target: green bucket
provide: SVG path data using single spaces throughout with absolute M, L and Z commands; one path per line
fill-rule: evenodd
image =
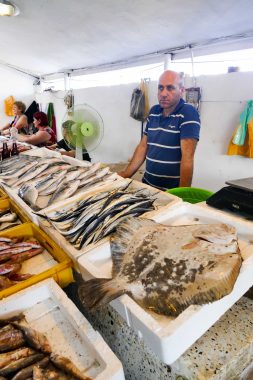
M 172 188 L 165 191 L 176 196 L 180 197 L 183 201 L 188 202 L 193 204 L 205 201 L 213 194 L 211 191 L 203 189 L 191 187 L 180 187 L 176 188 Z

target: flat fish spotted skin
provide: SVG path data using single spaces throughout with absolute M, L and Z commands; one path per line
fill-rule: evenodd
M 111 238 L 111 246 L 113 265 L 112 280 L 104 279 L 93 279 L 84 284 L 79 290 L 79 294 L 83 303 L 92 308 L 103 305 L 122 294 L 127 293 L 140 305 L 160 314 L 176 316 L 192 304 L 203 304 L 217 300 L 230 293 L 238 276 L 242 261 L 237 242 L 236 230 L 231 226 L 224 224 L 192 225 L 186 226 L 169 226 L 158 224 L 151 220 L 136 218 L 129 218 L 120 224 Z

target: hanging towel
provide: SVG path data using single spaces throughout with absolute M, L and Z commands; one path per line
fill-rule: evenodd
M 227 154 L 230 155 L 239 155 L 251 158 L 253 158 L 253 100 L 249 100 L 246 107 L 240 116 L 240 122 L 239 127 L 237 127 L 230 141 Z
M 33 101 L 29 106 L 25 112 L 24 114 L 26 115 L 28 120 L 28 124 L 32 123 L 33 121 L 33 115 L 37 112 L 39 111 L 39 106 L 37 102 L 35 101 Z
M 49 124 L 49 125 L 52 129 L 54 133 L 56 140 L 57 138 L 56 121 L 54 113 L 54 108 L 53 103 L 49 103 L 48 106 L 47 113 Z

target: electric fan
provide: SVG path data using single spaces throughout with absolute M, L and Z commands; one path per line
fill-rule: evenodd
M 70 149 L 74 149 L 76 153 L 75 157 L 82 160 L 83 155 L 83 151 L 87 150 L 88 153 L 92 151 L 98 147 L 103 137 L 103 132 L 104 128 L 103 121 L 99 113 L 93 108 L 87 104 L 82 104 L 78 105 L 74 105 L 71 109 L 67 111 L 64 117 L 62 124 L 62 133 L 64 140 Z

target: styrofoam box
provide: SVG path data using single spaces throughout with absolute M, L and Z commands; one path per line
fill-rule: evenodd
M 6 298 L 0 302 L 0 318 L 3 319 L 17 314 L 23 312 L 29 325 L 36 330 L 44 334 L 48 339 L 53 352 L 68 358 L 86 375 L 96 380 L 124 380 L 124 375 L 121 363 L 106 344 L 98 332 L 94 330 L 90 324 L 57 284 L 52 279 L 48 279 Z
M 151 218 L 157 222 L 169 225 L 179 225 L 202 224 L 222 222 L 233 225 L 237 229 L 239 245 L 243 259 L 244 259 L 241 269 L 233 290 L 228 296 L 224 297 L 220 300 L 203 306 L 192 305 L 183 312 L 176 318 L 162 316 L 140 307 L 133 299 L 126 295 L 123 295 L 110 303 L 128 323 L 164 363 L 171 364 L 179 357 L 239 299 L 253 284 L 253 223 L 241 221 L 226 214 L 203 208 L 184 202 L 175 205 L 166 210 L 162 210 Z M 111 259 L 107 259 L 110 254 L 107 247 L 101 246 L 78 258 L 79 267 L 84 279 L 88 280 L 87 271 L 91 270 L 87 265 L 87 254 L 89 259 L 89 266 L 96 266 L 96 272 L 99 273 L 99 277 L 107 278 L 111 278 Z
M 109 240 L 109 235 L 97 243 L 91 244 L 78 250 L 66 240 L 64 236 L 59 233 L 49 222 L 42 218 L 39 218 L 39 222 L 40 226 L 58 245 L 62 247 L 65 251 L 73 260 L 75 262 L 79 256 L 84 255 L 84 262 L 87 258 L 87 265 L 82 264 L 82 271 L 86 270 L 86 275 L 90 278 L 103 276 L 104 269 L 97 271 L 97 265 L 93 265 L 89 259 L 89 253 L 92 249 L 92 262 L 96 254 L 96 250 L 106 252 L 106 256 L 101 261 L 99 256 L 98 258 L 99 262 L 99 267 L 104 264 L 107 268 L 108 262 L 111 269 L 111 258 Z M 137 190 L 143 188 L 147 189 L 150 193 L 155 195 L 156 199 L 154 203 L 155 210 L 143 214 L 143 217 L 147 217 L 151 218 L 161 211 L 158 211 L 162 209 L 165 210 L 175 204 L 182 203 L 182 199 L 170 194 L 155 189 L 141 182 L 129 179 L 123 179 L 116 184 L 113 183 L 108 186 L 92 192 L 82 194 L 77 198 L 75 198 L 75 202 L 89 196 L 102 191 L 115 189 L 119 187 L 129 185 L 127 190 Z M 43 211 L 47 216 L 52 212 L 59 210 L 63 211 L 64 207 L 67 209 L 72 207 L 74 198 L 70 198 L 68 201 L 51 207 Z
M 202 202 L 198 203 L 199 208 L 200 207 L 203 207 L 209 210 L 216 210 L 217 213 L 225 214 L 224 213 L 241 220 L 243 221 L 247 220 L 245 221 L 253 222 L 253 216 L 241 211 L 237 212 L 235 209 L 234 211 L 227 209 L 218 209 L 214 207 L 210 206 L 205 202 Z

